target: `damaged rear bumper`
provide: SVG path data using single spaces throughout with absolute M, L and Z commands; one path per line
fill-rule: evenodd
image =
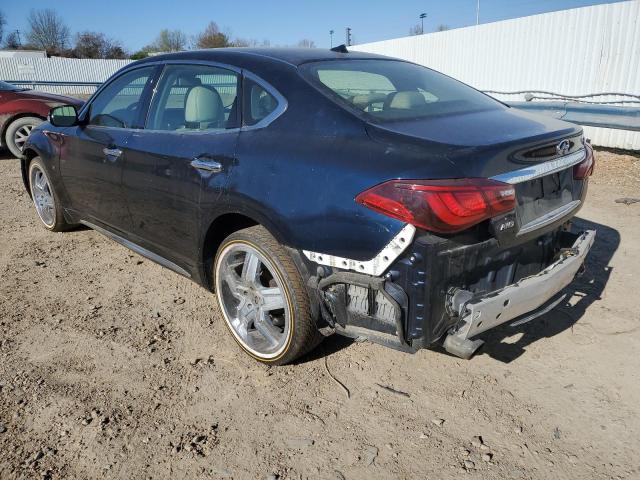
M 428 235 L 420 235 L 383 276 L 341 271 L 328 266 L 317 267 L 318 275 L 309 278 L 309 288 L 316 301 L 319 316 L 327 327 L 325 334 L 335 332 L 351 337 L 365 339 L 401 350 L 413 352 L 441 344 L 449 353 L 469 359 L 483 342 L 473 337 L 498 325 L 515 320 L 514 326 L 529 321 L 551 310 L 562 300 L 560 294 L 582 268 L 586 255 L 594 243 L 595 231 L 586 231 L 578 234 L 559 229 L 522 244 L 504 248 L 492 240 L 463 246 Z
M 457 325 L 450 330 L 443 343 L 444 348 L 451 353 L 464 358 L 469 358 L 480 345 L 480 341 L 470 341 L 473 337 L 494 327 L 519 318 L 518 324 L 531 320 L 549 311 L 561 301 L 562 297 L 556 298 L 563 289 L 568 286 L 583 266 L 586 256 L 594 243 L 596 232 L 591 230 L 581 233 L 571 248 L 560 250 L 559 259 L 537 274 L 525 278 L 500 290 L 481 296 L 465 295 L 461 292 L 456 292 L 452 297 L 452 308 L 459 319 Z

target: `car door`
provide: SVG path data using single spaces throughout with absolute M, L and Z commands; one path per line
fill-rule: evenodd
M 144 130 L 134 132 L 128 141 L 123 184 L 138 243 L 183 266 L 192 267 L 197 262 L 200 236 L 200 196 L 205 183 L 216 191 L 223 191 L 226 177 L 233 164 L 239 125 L 238 93 L 239 71 L 229 67 L 200 64 L 168 64 L 164 68 L 153 97 Z
M 60 160 L 60 170 L 72 208 L 85 220 L 102 224 L 122 232 L 129 232 L 131 228 L 131 221 L 122 189 L 122 179 L 123 167 L 127 154 L 127 146 L 132 133 L 142 127 L 157 67 L 149 66 L 128 71 L 114 78 L 93 97 L 90 104 L 81 112 L 81 123 L 66 134 Z

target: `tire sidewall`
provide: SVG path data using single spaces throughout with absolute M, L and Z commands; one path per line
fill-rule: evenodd
M 62 228 L 60 217 L 61 213 L 56 193 L 51 182 L 51 178 L 40 157 L 35 157 L 29 164 L 28 174 L 29 186 L 33 204 L 35 209 L 35 200 L 32 182 L 32 173 L 35 168 L 38 168 L 46 177 L 54 204 L 55 214 L 54 222 L 52 225 L 48 225 L 42 220 L 36 208 L 36 214 L 42 225 L 50 231 L 55 231 Z
M 296 324 L 300 314 L 299 308 L 300 302 L 296 297 L 284 268 L 275 252 L 270 252 L 268 248 L 253 240 L 243 232 L 237 232 L 226 239 L 219 248 L 214 262 L 213 269 L 214 286 L 216 290 L 217 300 L 226 326 L 232 335 L 237 344 L 241 347 L 243 351 L 253 358 L 263 363 L 272 364 L 284 364 L 291 360 L 291 356 L 295 356 L 295 352 L 292 352 L 292 347 L 295 343 L 297 331 Z M 247 245 L 257 250 L 266 258 L 270 261 L 274 268 L 273 274 L 277 275 L 282 286 L 285 297 L 289 307 L 290 316 L 289 325 L 290 325 L 285 347 L 277 356 L 271 357 L 263 357 L 247 349 L 247 348 L 238 337 L 233 327 L 230 323 L 219 295 L 219 272 L 218 265 L 225 251 L 230 247 L 239 244 Z
M 15 120 L 8 126 L 6 132 L 5 137 L 5 141 L 6 145 L 10 152 L 18 158 L 23 154 L 15 144 L 14 141 L 15 134 L 18 129 L 24 126 L 33 125 L 34 128 L 43 123 L 43 120 L 37 117 L 22 117 Z

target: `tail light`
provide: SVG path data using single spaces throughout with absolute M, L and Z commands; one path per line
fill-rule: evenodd
M 579 180 L 583 180 L 592 175 L 595 167 L 595 158 L 592 147 L 585 143 L 586 156 L 584 160 L 578 164 L 574 166 L 574 178 Z
M 383 183 L 365 191 L 356 197 L 355 201 L 385 215 L 410 223 L 420 228 L 440 233 L 453 233 L 461 231 L 492 217 L 512 210 L 516 207 L 515 190 L 512 185 L 488 179 L 455 179 L 451 180 L 394 180 Z

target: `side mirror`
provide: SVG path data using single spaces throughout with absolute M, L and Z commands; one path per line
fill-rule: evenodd
M 76 125 L 79 123 L 76 109 L 74 106 L 66 105 L 56 107 L 50 110 L 48 120 L 52 125 L 60 127 L 68 127 Z

